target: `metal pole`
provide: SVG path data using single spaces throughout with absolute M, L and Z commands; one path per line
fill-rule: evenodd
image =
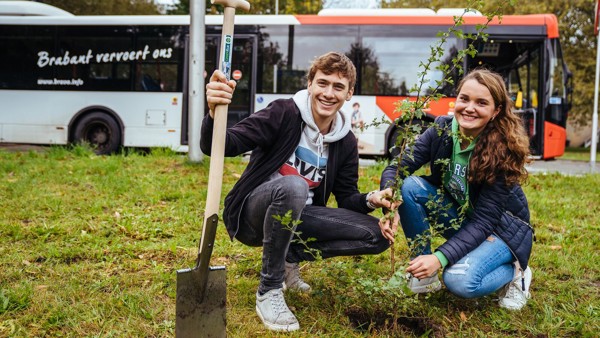
M 275 14 L 278 15 L 278 13 L 279 1 L 277 0 L 275 2 Z
M 598 140 L 598 95 L 600 75 L 600 36 L 597 35 L 597 51 L 596 66 L 595 81 L 594 102 L 592 124 L 592 138 L 590 154 L 590 168 L 592 173 L 595 172 L 597 146 Z
M 200 149 L 200 128 L 202 120 L 204 116 L 204 92 L 203 92 L 205 60 L 205 9 L 206 5 L 204 0 L 190 0 L 190 30 L 189 57 L 190 61 L 189 78 L 189 90 L 188 133 L 189 161 L 197 163 L 203 161 L 203 155 Z

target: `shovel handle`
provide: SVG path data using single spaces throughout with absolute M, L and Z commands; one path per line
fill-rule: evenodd
M 209 175 L 206 204 L 203 230 L 196 265 L 202 273 L 208 273 L 208 267 L 215 239 L 220 201 L 222 189 L 225 143 L 227 123 L 228 105 L 219 105 L 215 106 Z M 224 5 L 224 18 L 222 31 L 221 46 L 219 58 L 219 67 L 229 81 L 231 73 L 231 61 L 233 50 L 233 37 L 235 10 L 236 8 L 249 9 L 249 5 L 246 1 L 240 0 L 229 0 Z

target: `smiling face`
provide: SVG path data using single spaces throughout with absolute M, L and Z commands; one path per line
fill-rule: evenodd
M 474 79 L 469 79 L 463 83 L 456 100 L 455 109 L 455 116 L 459 125 L 459 129 L 465 136 L 474 138 L 482 132 L 489 121 L 499 113 L 501 107 L 496 107 L 494 100 L 488 88 Z
M 348 79 L 337 72 L 327 75 L 318 69 L 313 79 L 308 82 L 308 91 L 310 95 L 311 104 L 313 119 L 323 134 L 327 133 L 337 113 L 342 107 L 346 101 L 352 97 L 353 91 L 350 87 Z

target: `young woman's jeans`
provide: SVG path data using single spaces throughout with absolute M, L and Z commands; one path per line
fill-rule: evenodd
M 446 267 L 443 274 L 443 281 L 449 291 L 458 296 L 465 298 L 475 298 L 490 294 L 513 280 L 514 274 L 513 257 L 507 245 L 498 237 L 491 235 L 485 241 L 454 264 Z M 421 244 L 415 247 L 414 256 L 431 253 L 430 241 L 421 241 L 418 237 L 425 238 L 430 231 L 430 225 L 428 217 L 432 216 L 437 218 L 437 224 L 444 224 L 444 229 L 438 230 L 446 240 L 459 231 L 452 228 L 451 220 L 458 219 L 458 204 L 447 194 L 440 195 L 437 188 L 421 177 L 411 176 L 404 180 L 401 191 L 402 191 L 403 204 L 399 207 L 399 212 L 403 231 L 409 242 L 416 241 Z M 435 204 L 443 204 L 443 212 L 436 212 L 435 208 L 428 206 L 427 201 L 436 200 Z M 435 217 L 441 213 L 443 216 Z
M 258 292 L 262 294 L 272 289 L 281 288 L 285 270 L 285 261 L 292 263 L 311 261 L 316 258 L 311 250 L 317 250 L 322 258 L 348 255 L 377 254 L 386 250 L 390 244 L 381 234 L 377 218 L 342 208 L 334 208 L 306 205 L 308 194 L 308 185 L 305 180 L 297 176 L 284 176 L 258 186 L 247 198 L 244 204 L 240 220 L 240 228 L 235 238 L 247 245 L 263 247 L 261 278 Z M 283 216 L 291 210 L 291 220 L 298 220 L 302 221 L 295 229 L 292 224 L 283 224 L 272 216 Z M 301 239 L 292 241 L 295 232 Z

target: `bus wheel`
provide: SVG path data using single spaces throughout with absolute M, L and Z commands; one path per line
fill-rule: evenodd
M 73 136 L 76 143 L 88 143 L 94 148 L 94 152 L 99 155 L 111 154 L 117 151 L 121 145 L 121 130 L 118 123 L 108 114 L 100 112 L 95 112 L 86 115 L 77 122 Z

